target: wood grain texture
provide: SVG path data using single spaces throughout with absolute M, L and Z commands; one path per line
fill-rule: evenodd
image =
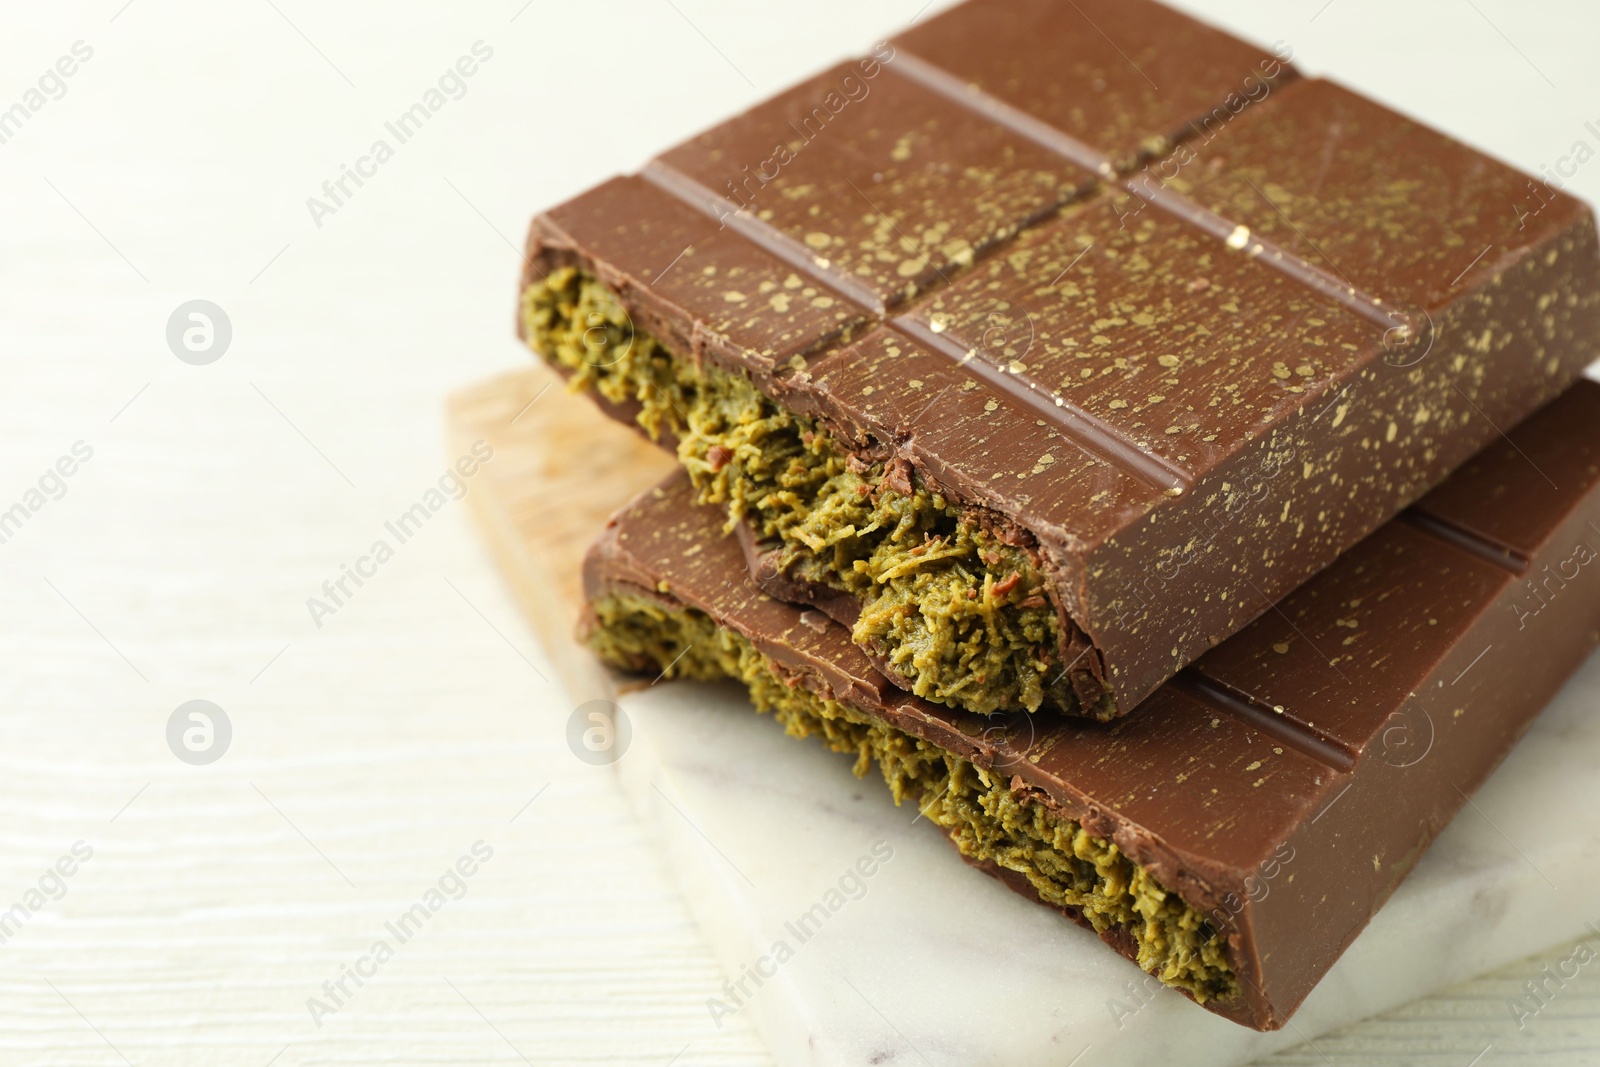
M 570 692 L 580 694 L 609 692 L 613 683 L 605 671 L 573 643 L 572 630 L 582 604 L 581 567 L 585 551 L 609 516 L 636 494 L 664 479 L 677 465 L 671 455 L 599 413 L 590 401 L 570 393 L 562 379 L 541 365 L 456 393 L 448 404 L 448 425 L 455 455 L 466 455 L 478 440 L 493 445 L 495 459 L 483 469 L 487 490 L 470 496 L 472 512 L 498 565 Z

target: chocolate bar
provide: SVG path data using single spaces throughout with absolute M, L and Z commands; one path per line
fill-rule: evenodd
M 1132 715 L 1110 723 L 1022 713 L 985 717 L 933 704 L 888 685 L 842 628 L 818 613 L 774 600 L 743 579 L 741 551 L 681 472 L 615 517 L 586 559 L 587 637 L 609 662 L 628 669 L 684 677 L 737 679 L 795 735 L 819 734 L 832 748 L 856 755 L 858 775 L 877 761 L 897 800 L 909 798 L 946 831 L 965 857 L 1018 891 L 1062 911 L 1150 973 L 1217 1013 L 1258 1030 L 1280 1028 L 1414 865 L 1433 838 L 1497 764 L 1600 636 L 1600 387 L 1584 381 L 1525 422 L 1249 626 L 1165 683 Z
M 1600 265 L 1589 208 L 1463 145 L 1330 82 L 1298 76 L 1286 47 L 1256 48 L 1147 0 L 969 0 L 854 62 L 838 66 L 533 221 L 519 328 L 528 343 L 612 413 L 675 447 L 698 492 L 761 541 L 773 591 L 813 602 L 847 625 L 881 671 L 922 698 L 980 713 L 1049 707 L 1103 719 L 1121 714 L 1422 494 L 1497 435 L 1563 390 L 1600 351 Z

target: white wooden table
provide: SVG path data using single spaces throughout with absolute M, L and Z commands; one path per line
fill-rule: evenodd
M 574 760 L 563 737 L 570 706 L 455 500 L 445 502 L 403 543 L 384 526 L 427 498 L 449 462 L 441 430 L 444 395 L 526 359 L 509 336 L 518 248 L 528 215 L 905 24 L 921 3 L 822 0 L 763 9 L 722 0 L 317 5 L 300 0 L 101 0 L 7 8 L 0 50 L 0 112 L 44 83 L 36 110 L 0 144 L 0 356 L 0 514 L 21 503 L 26 519 L 1 528 L 0 910 L 0 972 L 0 1064 L 15 1064 L 762 1063 L 767 1055 L 746 1023 L 710 1028 L 703 1001 L 722 980 L 623 805 L 609 772 Z M 1195 0 L 1187 5 L 1261 41 L 1290 40 L 1299 59 L 1535 170 L 1600 139 L 1600 74 L 1591 59 L 1600 13 L 1574 3 Z M 1275 1064 L 1470 1063 L 1588 1064 L 1600 1060 L 1600 963 L 1589 965 L 1519 1032 L 1506 1004 L 1540 968 L 1533 960 L 1276 1059 Z M 180 361 L 167 344 L 168 317 L 194 298 L 218 304 L 232 325 L 228 349 L 206 366 Z M 168 719 L 194 698 L 224 708 L 233 736 L 219 760 L 192 766 L 168 749 Z M 360 164 L 374 140 L 481 40 L 475 67 L 422 129 L 380 165 Z M 349 165 L 373 172 L 316 219 L 306 203 Z M 420 901 L 426 916 L 403 944 L 386 927 Z M 1570 185 L 1600 200 L 1600 165 L 1587 164 Z M 75 447 L 93 453 L 63 479 L 45 474 Z M 331 597 L 346 564 L 369 575 Z M 362 562 L 383 538 L 393 558 Z

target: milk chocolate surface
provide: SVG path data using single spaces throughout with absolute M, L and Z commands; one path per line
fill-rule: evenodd
M 1281 1026 L 1412 868 L 1436 834 L 1495 767 L 1600 636 L 1600 385 L 1584 381 L 1474 457 L 1440 486 L 1244 629 L 1156 690 L 1134 714 L 1106 725 L 1055 716 L 980 717 L 927 703 L 889 686 L 840 627 L 760 593 L 742 579 L 743 555 L 715 510 L 697 506 L 681 473 L 624 509 L 589 553 L 584 581 L 591 599 L 624 593 L 698 611 L 749 639 L 789 680 L 1009 778 L 1013 793 L 1047 805 L 1118 848 L 1221 930 L 1242 994 L 1207 1008 L 1260 1030 Z M 991 869 L 1019 889 L 1020 876 Z M 1102 939 L 1128 953 L 1113 931 Z
M 988 518 L 1037 553 L 1060 624 L 1059 661 L 1096 674 L 1123 713 L 1423 494 L 1497 435 L 1567 388 L 1600 352 L 1600 265 L 1590 209 L 1487 156 L 1331 82 L 1297 76 L 1285 48 L 1254 47 L 1147 0 L 971 0 L 836 68 L 534 219 L 525 285 L 564 265 L 597 277 L 616 294 L 635 328 L 659 340 L 674 356 L 743 374 L 779 406 L 813 418 L 868 461 L 901 465 L 913 479 Z

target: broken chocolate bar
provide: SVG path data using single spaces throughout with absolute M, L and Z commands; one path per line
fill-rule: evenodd
M 890 686 L 836 623 L 758 592 L 743 579 L 741 551 L 681 473 L 620 512 L 587 557 L 585 635 L 606 660 L 627 669 L 698 678 L 734 677 L 795 735 L 815 734 L 856 758 L 858 774 L 877 761 L 897 800 L 909 797 L 973 861 L 1020 892 L 1062 910 L 1153 975 L 1219 1014 L 1256 1029 L 1280 1028 L 1598 640 L 1600 629 L 1600 385 L 1584 381 L 1525 422 L 1249 626 L 1163 685 L 1131 716 L 1109 723 L 1019 713 L 985 718 L 932 704 Z
M 840 66 L 535 219 L 531 230 L 520 327 L 529 344 L 611 412 L 673 445 L 699 493 L 766 543 L 774 590 L 823 604 L 897 684 L 932 701 L 981 713 L 1049 707 L 1103 719 L 1123 713 L 1438 482 L 1488 441 L 1567 387 L 1600 352 L 1600 262 L 1590 210 L 1554 191 L 1528 213 L 1525 175 L 1337 85 L 1296 76 L 1287 48 L 1257 49 L 1147 0 L 969 0 L 855 62 Z

